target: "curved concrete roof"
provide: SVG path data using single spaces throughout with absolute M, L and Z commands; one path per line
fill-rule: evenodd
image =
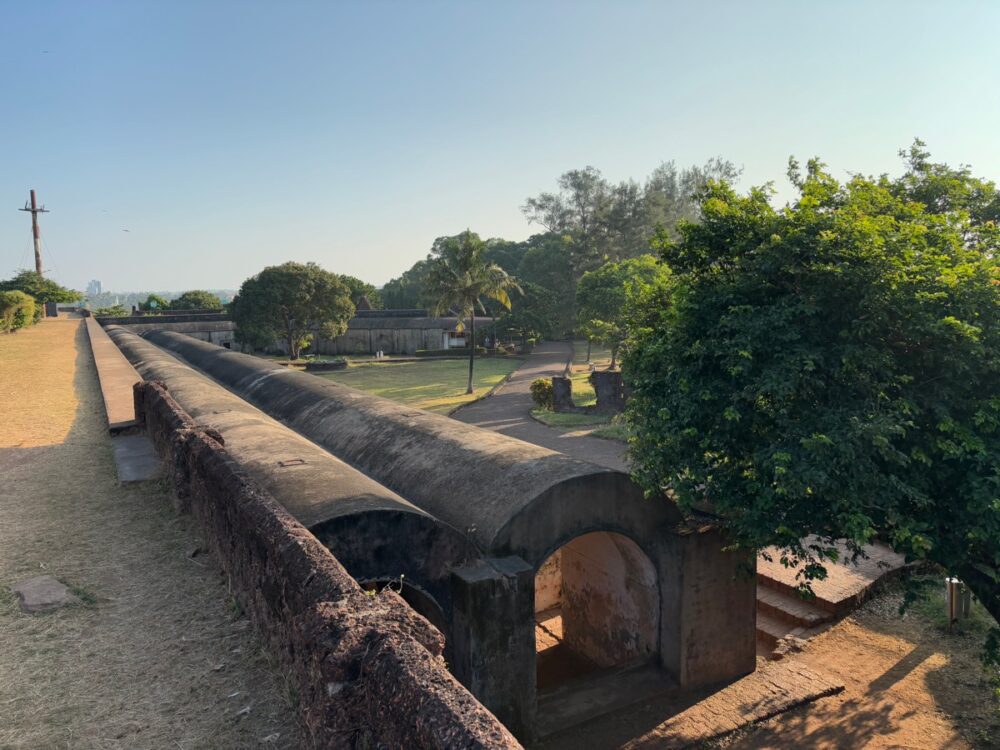
M 480 555 L 473 544 L 462 534 L 294 432 L 182 362 L 128 330 L 112 326 L 106 332 L 145 379 L 163 381 L 174 398 L 199 423 L 221 432 L 227 449 L 284 507 L 328 546 L 354 577 L 361 579 L 387 579 L 402 575 L 435 597 L 444 608 L 450 606 L 448 576 L 452 567 Z
M 293 371 L 266 360 L 235 352 L 173 332 L 157 331 L 144 334 L 147 339 L 177 354 L 244 398 L 426 511 L 467 534 L 482 549 L 493 554 L 519 554 L 537 567 L 554 548 L 580 533 L 593 530 L 617 530 L 642 543 L 675 527 L 683 518 L 674 504 L 647 500 L 626 474 L 580 461 L 551 450 L 441 416 L 408 407 L 302 372 Z

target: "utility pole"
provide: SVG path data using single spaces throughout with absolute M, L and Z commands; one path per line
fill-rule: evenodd
M 34 249 L 36 272 L 41 276 L 43 272 L 41 253 L 41 244 L 40 231 L 38 221 L 38 214 L 49 212 L 44 206 L 38 207 L 36 201 L 36 194 L 34 189 L 30 189 L 30 203 L 26 202 L 25 207 L 18 210 L 30 212 L 32 216 L 32 225 Z

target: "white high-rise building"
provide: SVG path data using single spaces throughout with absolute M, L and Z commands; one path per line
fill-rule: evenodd
M 103 286 L 101 281 L 96 279 L 90 281 L 87 286 L 87 294 L 91 296 L 101 294 L 103 290 Z

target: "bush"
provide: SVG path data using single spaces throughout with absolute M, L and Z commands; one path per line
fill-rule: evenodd
M 469 347 L 463 348 L 438 349 L 420 350 L 416 350 L 413 356 L 420 357 L 456 356 L 468 357 L 469 353 Z M 477 346 L 476 351 L 477 355 L 486 353 L 486 348 Z
M 125 309 L 123 305 L 118 304 L 108 307 L 98 308 L 93 311 L 93 315 L 97 317 L 126 317 L 129 315 L 129 311 Z
M 552 383 L 550 379 L 539 378 L 532 382 L 530 388 L 531 395 L 533 400 L 538 407 L 550 410 L 553 408 L 553 392 Z
M 29 295 L 17 290 L 0 292 L 0 328 L 8 334 L 37 321 L 35 299 Z

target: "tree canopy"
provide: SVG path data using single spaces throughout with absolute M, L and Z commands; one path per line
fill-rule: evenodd
M 616 262 L 612 262 L 584 274 L 577 287 L 577 310 L 580 331 L 587 337 L 605 343 L 610 349 L 612 354 L 610 367 L 615 368 L 618 353 L 628 331 L 628 301 L 632 298 L 649 295 L 648 287 L 665 285 L 670 275 L 670 269 L 651 254 Z
M 338 277 L 348 288 L 352 302 L 357 309 L 363 299 L 366 299 L 372 309 L 381 309 L 382 305 L 379 292 L 374 285 L 367 283 L 356 277 L 342 274 Z
M 670 297 L 650 296 L 639 308 L 623 367 L 634 394 L 628 409 L 635 477 L 654 495 L 669 490 L 684 507 L 706 499 L 719 511 L 738 545 L 753 551 L 775 544 L 793 559 L 804 560 L 806 577 L 823 575 L 833 539 L 844 537 L 854 551 L 879 536 L 912 559 L 931 559 L 964 581 L 1000 621 L 1000 275 L 996 188 L 961 171 L 930 163 L 919 142 L 906 155 L 909 168 L 901 179 L 854 177 L 842 185 L 813 160 L 803 176 L 793 162 L 789 170 L 800 194 L 793 204 L 776 211 L 764 187 L 740 196 L 725 183 L 710 183 L 700 196 L 700 223 L 683 223 L 677 241 L 661 231 L 656 244 L 674 275 Z M 802 544 L 811 533 L 820 537 L 817 544 Z
M 332 338 L 342 334 L 355 311 L 348 287 L 338 275 L 325 270 L 316 264 L 288 262 L 281 265 L 268 267 L 256 275 L 244 281 L 231 306 L 235 326 L 234 337 L 240 342 L 256 348 L 269 348 L 279 341 L 284 343 L 290 358 L 298 360 L 302 349 L 310 344 L 316 335 Z
M 147 297 L 145 301 L 139 303 L 138 309 L 145 311 L 164 310 L 168 309 L 170 303 L 163 297 L 154 293 L 150 293 Z
M 488 298 L 506 309 L 511 307 L 509 292 L 518 289 L 517 283 L 500 266 L 486 259 L 487 246 L 477 234 L 468 230 L 456 236 L 438 238 L 433 245 L 425 286 L 426 292 L 433 301 L 433 309 L 437 315 L 453 310 L 461 319 L 468 320 L 470 328 L 469 347 L 469 367 L 467 393 L 474 393 L 473 377 L 476 344 L 475 331 L 475 316 L 478 311 L 485 311 L 483 301 Z
M 0 291 L 21 291 L 30 296 L 42 307 L 46 302 L 68 303 L 81 300 L 84 296 L 80 292 L 66 288 L 34 271 L 24 269 L 10 279 L 0 282 Z
M 176 298 L 169 302 L 169 310 L 223 310 L 223 305 L 219 297 L 213 293 L 205 290 L 193 290 L 185 292 Z

